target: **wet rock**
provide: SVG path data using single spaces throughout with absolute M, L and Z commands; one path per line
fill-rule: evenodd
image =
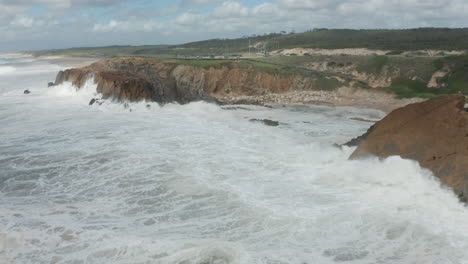
M 468 113 L 464 111 L 465 97 L 461 95 L 449 95 L 419 103 L 411 104 L 395 110 L 382 120 L 376 123 L 370 131 L 364 135 L 358 147 L 349 159 L 356 159 L 372 155 L 384 158 L 389 156 L 398 155 L 404 158 L 418 161 L 421 166 L 431 170 L 440 180 L 444 184 L 451 187 L 462 200 L 466 200 L 468 192 Z
M 53 82 L 49 82 L 48 85 L 48 87 L 51 87 L 55 85 L 55 83 Z
M 374 127 L 374 125 L 367 130 L 367 132 L 362 135 L 352 139 L 348 142 L 342 145 L 344 146 L 353 147 L 358 146 L 361 142 L 365 140 L 372 131 Z
M 363 122 L 375 123 L 378 121 L 366 119 L 358 117 L 353 117 L 349 119 L 351 119 L 351 120 Z
M 29 94 L 32 93 L 28 90 L 24 90 L 24 94 Z
M 90 100 L 89 105 L 91 106 L 92 105 L 96 102 L 96 98 L 95 100 L 94 98 Z
M 150 103 L 149 105 L 148 103 L 146 106 L 147 109 L 150 109 L 151 107 Z
M 243 107 L 234 106 L 230 107 L 222 107 L 222 109 L 227 110 L 245 110 L 250 111 L 250 109 Z
M 279 122 L 277 121 L 275 121 L 267 119 L 251 119 L 248 121 L 253 122 L 259 122 L 265 124 L 263 125 L 272 126 L 279 126 Z

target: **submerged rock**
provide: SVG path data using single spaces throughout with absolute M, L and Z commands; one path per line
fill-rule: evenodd
M 32 93 L 28 90 L 24 90 L 24 94 L 29 94 Z
M 437 98 L 420 103 L 412 104 L 395 110 L 382 120 L 378 122 L 365 134 L 361 137 L 359 146 L 349 159 L 356 159 L 372 155 L 384 158 L 394 155 L 398 155 L 404 158 L 418 161 L 421 166 L 431 170 L 440 180 L 444 184 L 451 187 L 462 200 L 466 201 L 468 194 L 468 113 L 464 111 L 465 97 L 461 95 L 451 95 Z
M 268 126 L 279 126 L 279 122 L 277 121 L 275 121 L 267 119 L 251 119 L 248 121 L 253 122 L 260 122 Z

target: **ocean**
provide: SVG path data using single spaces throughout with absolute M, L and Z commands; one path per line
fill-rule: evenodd
M 378 120 L 385 116 L 384 112 L 347 107 L 277 105 L 272 108 L 256 106 L 223 106 L 202 102 L 160 105 L 146 102 L 124 104 L 110 101 L 90 106 L 88 101 L 97 97 L 92 79 L 79 91 L 69 83 L 53 87 L 46 87 L 64 67 L 26 57 L 0 55 L 0 263 L 181 263 L 186 264 L 265 263 L 276 264 L 357 263 L 388 263 L 417 264 L 468 263 L 468 210 L 447 187 L 442 187 L 430 171 L 420 168 L 416 162 L 395 156 L 382 160 L 376 158 L 354 161 L 347 160 L 354 148 L 336 146 L 364 133 L 372 123 L 356 121 L 350 118 Z M 280 122 L 278 127 L 268 126 L 250 119 L 268 119 Z M 32 93 L 22 94 L 27 89 Z

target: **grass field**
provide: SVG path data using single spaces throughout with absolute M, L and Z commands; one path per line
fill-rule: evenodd
M 217 55 L 246 53 L 249 49 L 249 42 L 253 45 L 258 44 L 268 50 L 291 48 L 313 48 L 330 49 L 353 48 L 363 48 L 389 50 L 391 54 L 397 55 L 406 50 L 422 50 L 426 49 L 439 50 L 468 50 L 468 28 L 455 29 L 439 28 L 421 28 L 417 29 L 395 30 L 376 30 L 322 29 L 299 33 L 293 33 L 285 34 L 275 33 L 232 39 L 214 39 L 177 45 L 118 46 L 91 48 L 76 48 L 61 50 L 53 50 L 33 52 L 37 55 L 95 56 L 100 57 L 125 56 L 164 56 L 187 55 Z M 254 53 L 255 48 L 251 48 Z

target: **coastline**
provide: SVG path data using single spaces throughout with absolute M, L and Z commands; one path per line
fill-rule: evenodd
M 79 68 L 87 66 L 104 58 L 81 57 L 59 56 L 37 56 L 39 57 L 34 57 L 35 60 L 40 61 L 45 61 L 47 62 L 65 67 L 75 68 Z
M 410 104 L 425 101 L 425 99 L 420 98 L 398 99 L 392 94 L 381 91 L 366 90 L 346 87 L 342 87 L 332 91 L 295 91 L 283 93 L 275 93 L 258 96 L 222 96 L 217 98 L 221 104 L 231 105 L 238 104 L 247 104 L 267 106 L 282 104 L 289 105 L 299 104 L 306 105 L 322 105 L 340 107 L 340 106 L 353 107 L 365 109 L 374 109 L 382 111 L 387 114 L 396 109 Z
M 341 87 L 332 91 L 318 90 L 299 90 L 280 93 L 270 93 L 263 95 L 255 95 L 251 96 L 230 94 L 215 95 L 215 97 L 221 105 L 229 105 L 240 104 L 268 106 L 281 104 L 288 105 L 324 105 L 337 107 L 342 106 L 353 107 L 365 109 L 374 109 L 382 111 L 387 114 L 396 109 L 412 103 L 423 102 L 425 99 L 418 98 L 402 99 L 397 99 L 394 94 L 383 91 L 376 90 L 376 88 L 365 89 L 359 88 Z M 53 56 L 40 56 L 34 57 L 30 54 L 17 54 L 20 56 L 30 56 L 39 61 L 45 61 L 65 67 L 74 68 L 79 68 L 88 66 L 105 58 L 89 57 Z
M 59 65 L 65 67 L 67 67 L 78 68 L 87 66 L 104 58 L 79 57 L 55 56 L 40 56 L 35 58 L 36 60 L 41 61 L 46 61 L 50 63 Z
M 49 56 L 35 56 L 30 53 L 21 53 L 18 52 L 14 53 L 5 53 L 9 56 L 22 57 L 30 58 L 37 61 L 43 61 L 58 65 L 63 67 L 72 68 L 79 68 L 87 66 L 91 64 L 100 60 L 104 59 L 104 57 L 76 57 L 60 55 Z

